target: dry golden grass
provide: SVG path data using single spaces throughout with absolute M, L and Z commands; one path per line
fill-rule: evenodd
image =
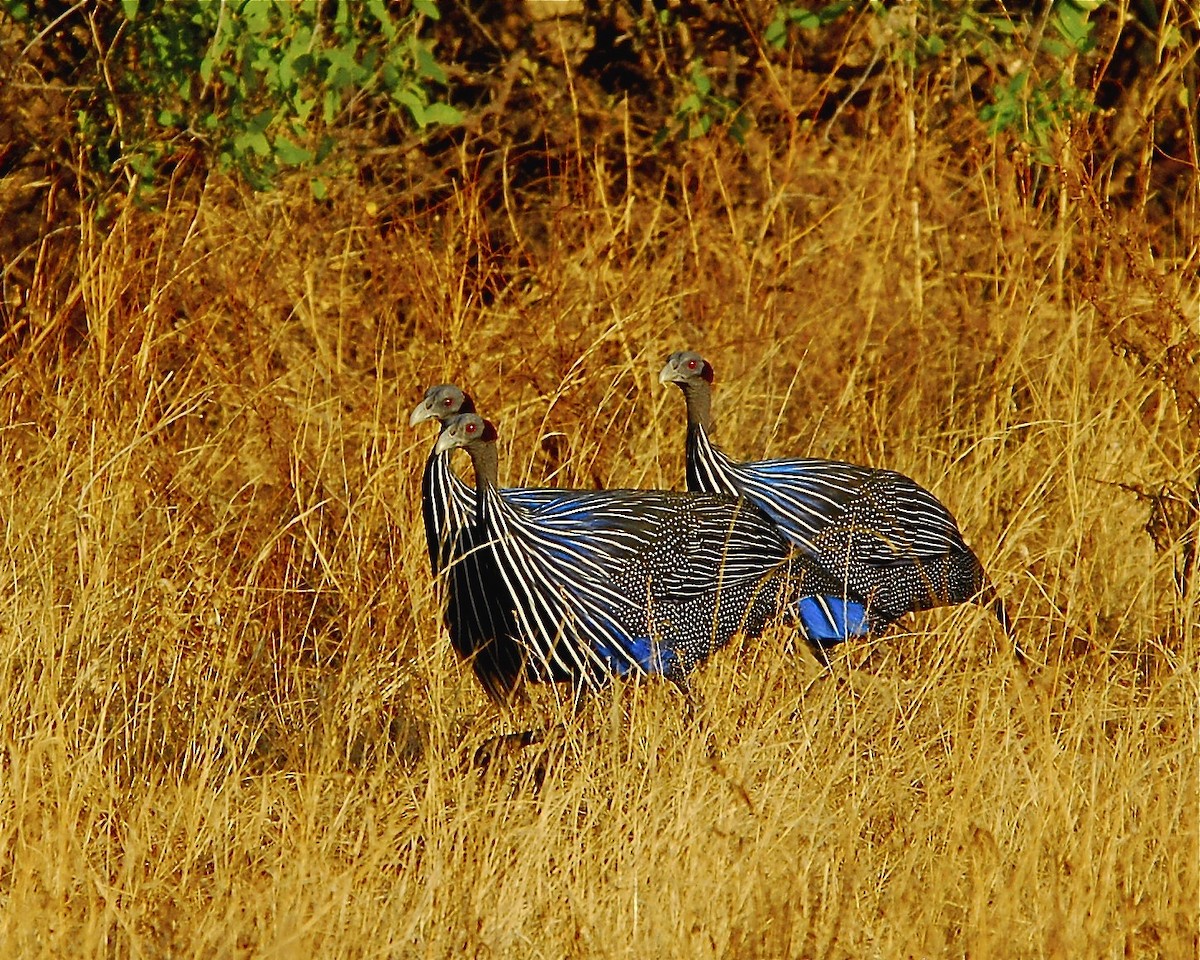
M 1116 355 L 1097 324 L 1096 303 L 1136 318 L 1167 298 L 1197 316 L 1181 267 L 1192 235 L 1149 267 L 1103 243 L 1082 198 L 1063 211 L 1015 194 L 1002 160 L 978 157 L 970 177 L 944 147 L 881 135 L 865 148 L 753 143 L 749 154 L 698 144 L 691 167 L 661 183 L 613 184 L 583 162 L 541 208 L 481 195 L 468 170 L 444 207 L 418 216 L 397 199 L 345 182 L 323 207 L 288 191 L 253 197 L 217 180 L 180 184 L 163 212 L 124 211 L 106 236 L 86 228 L 59 282 L 49 266 L 27 293 L 25 341 L 3 368 L 0 497 L 4 536 L 0 606 L 0 952 L 5 956 L 1187 957 L 1197 952 L 1197 611 L 1171 584 L 1176 555 L 1157 552 L 1143 529 L 1148 509 L 1119 483 L 1156 485 L 1197 475 L 1197 444 L 1168 391 L 1142 367 Z M 948 503 L 1000 586 L 1036 663 L 1022 671 L 990 616 L 975 607 L 925 613 L 897 635 L 847 647 L 827 674 L 783 631 L 719 654 L 696 677 L 703 705 L 692 722 L 665 684 L 622 685 L 571 720 L 548 689 L 505 716 L 487 702 L 442 632 L 420 531 L 419 474 L 433 436 L 404 426 L 425 384 L 451 379 L 469 387 L 500 427 L 507 482 L 680 487 L 683 403 L 654 378 L 665 354 L 690 344 L 717 364 L 717 436 L 735 456 L 815 454 L 895 467 L 925 483 Z M 475 772 L 471 755 L 490 736 L 565 718 L 564 734 Z M 1107 226 L 1138 248 L 1128 223 Z

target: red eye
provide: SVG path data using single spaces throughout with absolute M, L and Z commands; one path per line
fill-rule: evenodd
M 452 402 L 450 398 L 445 398 L 443 401 L 443 405 L 447 407 L 451 406 Z
M 474 423 L 466 425 L 466 429 L 467 433 L 474 433 L 477 428 Z
M 694 360 L 689 360 L 687 365 L 689 369 L 695 369 L 697 365 L 697 361 L 693 359 Z

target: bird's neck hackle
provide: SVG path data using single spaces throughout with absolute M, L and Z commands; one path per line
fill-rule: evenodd
M 498 489 L 498 452 L 495 442 L 474 443 L 467 448 L 474 469 L 476 481 L 476 522 L 482 527 L 486 522 L 488 492 Z
M 495 443 L 478 443 L 467 448 L 475 471 L 477 487 L 486 485 L 494 487 L 498 486 L 498 453 Z
M 711 387 L 707 382 L 696 380 L 683 384 L 683 391 L 686 405 L 688 426 L 690 430 L 701 426 L 707 434 L 711 432 Z

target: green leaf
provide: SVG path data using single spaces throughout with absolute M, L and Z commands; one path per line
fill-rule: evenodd
M 293 88 L 296 84 L 295 58 L 292 57 L 289 50 L 278 62 L 275 74 L 276 85 L 275 90 L 287 90 Z
M 787 23 L 781 13 L 777 11 L 776 16 L 768 26 L 764 34 L 764 40 L 769 44 L 777 49 L 781 48 L 784 44 L 787 36 Z
M 341 104 L 341 100 L 337 90 L 331 88 L 326 90 L 323 100 L 323 115 L 324 119 L 327 124 L 332 124 L 340 110 Z
M 356 46 L 352 43 L 342 47 L 332 48 L 324 51 L 324 59 L 329 68 L 326 78 L 327 84 L 334 89 L 340 91 L 352 83 L 356 69 L 358 65 L 355 59 Z
M 827 5 L 817 12 L 823 26 L 833 22 L 844 14 L 852 5 L 851 0 L 838 0 L 838 2 L 834 2 Z
M 261 133 L 265 131 L 275 117 L 272 110 L 264 110 L 252 117 L 247 125 L 247 129 L 251 132 Z
M 413 0 L 413 7 L 415 11 L 426 16 L 435 21 L 440 20 L 440 13 L 436 4 L 431 0 Z
M 328 191 L 327 186 L 323 180 L 319 179 L 314 179 L 310 181 L 310 187 L 313 197 L 318 200 L 325 200 L 328 196 Z
M 286 36 L 291 33 L 297 20 L 297 13 L 294 2 L 287 2 L 281 3 L 277 0 L 273 5 L 275 15 L 280 19 L 283 25 L 272 32 L 279 36 Z
M 367 9 L 378 22 L 383 33 L 388 41 L 394 41 L 397 35 L 397 29 L 386 7 L 384 0 L 367 0 L 366 5 Z
M 139 5 L 139 0 L 121 0 L 121 4 L 122 10 L 127 20 L 134 21 L 137 16 Z
M 248 30 L 253 34 L 261 36 L 269 31 L 270 25 L 271 4 L 257 0 L 249 0 L 241 6 L 241 19 Z
M 428 122 L 426 107 L 418 93 L 411 88 L 404 88 L 394 93 L 394 99 L 408 109 L 413 119 L 419 127 L 424 128 Z
M 430 123 L 449 125 L 460 125 L 463 121 L 463 115 L 458 109 L 449 104 L 441 102 L 436 102 L 428 106 L 425 111 L 426 121 Z
M 1055 25 L 1058 31 L 1068 42 L 1075 52 L 1085 52 L 1093 46 L 1090 37 L 1095 25 L 1088 18 L 1086 13 L 1069 3 L 1065 3 L 1058 6 L 1056 12 Z
M 312 29 L 303 25 L 296 29 L 288 42 L 287 54 L 285 59 L 294 62 L 300 58 L 309 54 L 312 48 L 313 36 Z
M 290 166 L 297 166 L 309 163 L 314 159 L 313 153 L 301 147 L 283 134 L 279 134 L 275 138 L 274 148 L 276 157 L 283 163 Z
M 1060 60 L 1065 59 L 1076 49 L 1073 46 L 1060 42 L 1049 37 L 1044 37 L 1041 44 L 1041 49 Z
M 315 98 L 306 99 L 298 94 L 292 102 L 293 109 L 297 117 L 301 123 L 307 123 L 310 116 L 317 102 Z
M 139 177 L 144 180 L 153 180 L 156 171 L 154 162 L 152 158 L 142 153 L 133 153 L 128 158 L 130 166 Z
M 262 157 L 268 156 L 271 152 L 271 148 L 264 134 L 258 131 L 244 131 L 236 136 L 233 141 L 233 145 L 240 155 L 252 152 Z
M 414 39 L 413 52 L 418 74 L 422 77 L 444 85 L 446 81 L 446 75 L 443 69 L 433 56 L 431 50 L 424 44 Z

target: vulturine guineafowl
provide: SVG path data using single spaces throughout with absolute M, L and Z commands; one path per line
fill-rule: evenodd
M 813 597 L 799 605 L 800 620 L 810 639 L 820 646 L 830 646 L 848 638 L 881 630 L 909 612 L 970 601 L 990 606 L 1008 635 L 1012 633 L 1010 621 L 981 565 L 946 507 L 930 492 L 900 473 L 829 460 L 793 458 L 743 462 L 733 460 L 711 441 L 711 389 L 714 367 L 697 352 L 683 351 L 672 354 L 660 374 L 660 382 L 677 384 L 684 394 L 687 411 L 686 474 L 687 490 L 743 496 L 762 509 L 797 548 L 842 587 L 842 603 L 828 604 L 829 598 Z
M 475 490 L 450 469 L 449 452 L 432 450 L 427 460 L 422 479 L 422 508 L 431 572 L 445 580 L 446 624 L 454 650 L 469 661 L 474 673 L 494 701 L 507 701 L 526 668 L 511 604 L 498 580 L 490 552 L 478 550 L 480 542 L 475 523 Z M 474 401 L 465 391 L 450 383 L 431 386 L 410 416 L 410 427 L 435 419 L 441 428 L 458 414 L 475 411 Z M 587 497 L 592 492 L 542 488 L 516 488 L 502 491 L 502 496 L 514 505 L 535 510 L 567 498 Z M 570 679 L 563 674 L 552 679 Z

